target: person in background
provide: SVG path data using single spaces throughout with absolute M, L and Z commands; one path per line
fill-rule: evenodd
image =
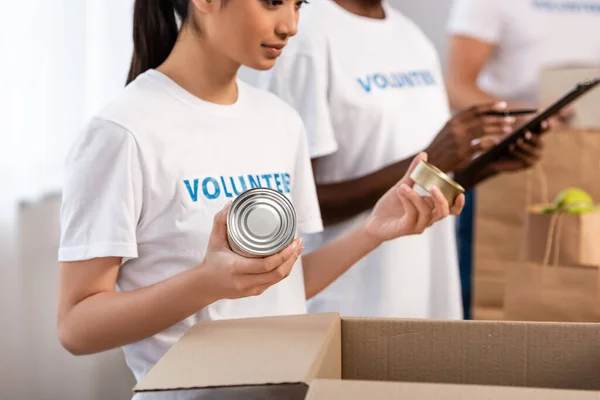
M 544 107 L 538 101 L 539 81 L 541 69 L 548 66 L 580 65 L 600 65 L 600 1 L 577 2 L 562 0 L 515 0 L 495 1 L 473 0 L 455 0 L 449 21 L 450 44 L 447 77 L 448 90 L 451 107 L 456 110 L 493 101 L 507 101 L 511 107 Z M 458 222 L 460 259 L 466 310 L 470 302 L 470 291 L 472 254 L 473 212 L 475 205 L 475 191 L 467 194 L 467 202 Z M 574 114 L 572 109 L 567 107 L 557 117 L 550 120 L 550 126 L 555 128 L 567 122 Z
M 424 150 L 428 152 L 431 163 L 446 172 L 458 171 L 469 163 L 475 154 L 494 145 L 499 137 L 513 130 L 515 118 L 486 117 L 482 114 L 493 109 L 504 109 L 506 104 L 496 102 L 468 109 L 451 118 L 444 82 L 438 56 L 432 43 L 413 22 L 382 0 L 320 0 L 312 2 L 310 15 L 303 16 L 303 28 L 270 73 L 268 88 L 290 104 L 299 112 L 306 126 L 321 211 L 326 226 L 324 232 L 306 238 L 307 248 L 323 246 L 361 224 L 381 194 L 386 192 L 405 171 L 414 155 Z M 458 272 L 454 220 L 447 219 L 421 235 L 390 241 L 365 257 L 329 287 L 308 302 L 310 312 L 339 312 L 344 315 L 359 316 L 459 319 L 463 316 Z M 540 143 L 535 139 L 530 143 L 521 143 L 508 159 L 500 161 L 480 171 L 477 182 L 501 172 L 516 170 L 529 166 L 539 158 Z
M 66 163 L 66 177 L 61 206 L 60 279 L 57 322 L 60 341 L 72 354 L 91 354 L 122 346 L 127 363 L 139 381 L 178 339 L 197 321 L 306 313 L 306 298 L 311 298 L 367 254 L 389 239 L 419 233 L 451 214 L 459 214 L 465 201 L 462 195 L 451 208 L 439 189 L 432 189 L 432 198 L 418 196 L 408 176 L 402 176 L 380 198 L 368 218 L 334 242 L 304 255 L 299 237 L 280 253 L 266 258 L 252 259 L 239 256 L 230 249 L 227 239 L 227 215 L 231 199 L 252 187 L 270 187 L 288 197 L 295 205 L 299 234 L 320 231 L 322 224 L 302 120 L 294 110 L 275 96 L 240 82 L 236 75 L 241 64 L 260 70 L 270 69 L 288 41 L 295 34 L 302 1 L 227 0 L 136 0 L 134 8 L 134 52 L 127 86 L 118 98 L 89 121 L 70 149 Z M 169 394 L 138 394 L 136 398 L 170 398 Z M 407 173 L 428 155 L 418 154 Z M 197 397 L 190 393 L 177 399 Z M 183 21 L 179 30 L 176 15 Z
M 503 100 L 514 106 L 543 106 L 537 101 L 541 68 L 571 65 L 585 66 L 600 64 L 600 1 L 528 0 L 485 1 L 477 0 L 455 0 L 449 20 L 450 43 L 447 81 L 450 104 L 456 110 L 473 105 Z M 568 111 L 561 117 L 568 118 L 573 111 Z

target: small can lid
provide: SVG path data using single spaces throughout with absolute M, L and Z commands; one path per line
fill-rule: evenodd
M 230 240 L 243 251 L 255 256 L 267 256 L 278 253 L 291 243 L 295 237 L 297 221 L 294 207 L 287 197 L 275 190 L 267 188 L 255 188 L 245 192 L 235 199 L 230 209 L 228 217 L 228 235 Z

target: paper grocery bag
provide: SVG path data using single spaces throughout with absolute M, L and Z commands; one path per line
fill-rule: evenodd
M 584 266 L 600 266 L 600 212 L 592 212 L 579 215 L 558 214 L 544 214 L 540 211 L 544 205 L 530 207 L 526 218 L 525 227 L 524 260 L 543 264 L 546 251 L 556 253 L 556 264 L 561 265 Z
M 597 172 L 600 168 L 600 128 L 595 130 L 565 129 L 549 132 L 544 135 L 544 152 L 540 163 L 545 175 L 545 184 L 539 180 L 538 174 L 531 170 L 510 174 L 505 174 L 492 178 L 477 187 L 474 235 L 473 292 L 472 315 L 489 315 L 489 310 L 493 308 L 497 315 L 502 312 L 506 282 L 507 264 L 523 260 L 525 222 L 527 215 L 526 209 L 533 204 L 553 199 L 560 191 L 569 186 L 577 186 L 588 192 L 595 199 L 600 201 L 600 183 Z
M 544 265 L 539 263 L 525 262 L 516 262 L 507 264 L 507 281 L 504 304 L 504 320 L 523 321 L 585 322 L 600 322 L 600 273 L 597 267 L 570 266 L 560 265 Z

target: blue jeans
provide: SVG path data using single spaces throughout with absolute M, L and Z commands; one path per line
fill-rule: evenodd
M 470 307 L 471 303 L 473 243 L 475 199 L 475 189 L 466 193 L 466 201 L 465 206 L 461 214 L 458 218 L 456 229 L 457 233 L 457 245 L 459 266 L 462 291 L 464 319 L 471 319 Z

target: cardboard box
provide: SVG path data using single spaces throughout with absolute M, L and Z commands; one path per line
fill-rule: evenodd
M 195 325 L 157 364 L 136 386 L 135 391 L 186 391 L 186 398 L 219 399 L 312 399 L 376 399 L 381 398 L 440 399 L 533 399 L 600 399 L 600 350 L 600 324 L 583 324 L 377 319 L 341 318 L 336 314 L 314 314 L 310 315 L 204 322 Z

